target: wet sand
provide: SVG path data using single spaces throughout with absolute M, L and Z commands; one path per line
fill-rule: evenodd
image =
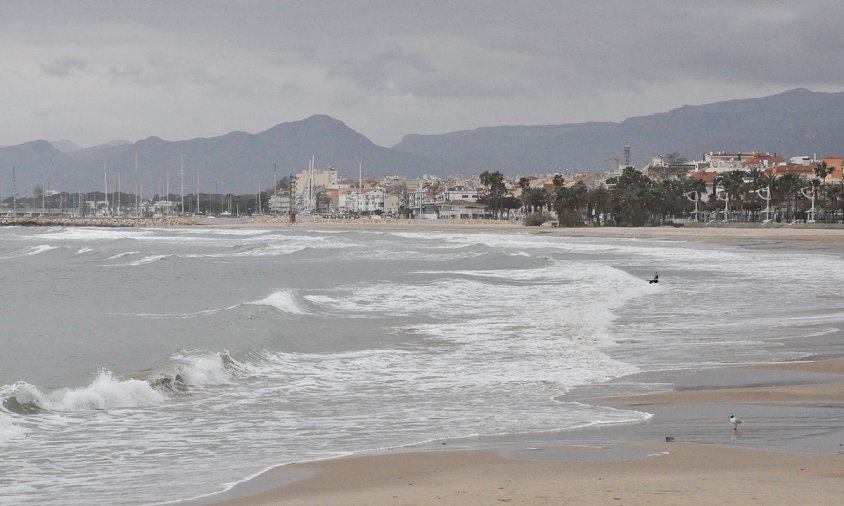
M 714 504 L 841 504 L 844 490 L 844 359 L 819 356 L 819 360 L 693 371 L 670 371 L 640 374 L 572 392 L 560 398 L 652 413 L 647 423 L 598 427 L 551 433 L 442 442 L 387 453 L 280 466 L 218 495 L 191 504 L 379 505 L 396 504 Z M 534 229 L 529 232 L 579 236 L 626 237 L 714 241 L 744 245 L 780 243 L 785 247 L 836 249 L 844 245 L 844 230 L 673 228 L 644 229 Z M 616 395 L 631 384 L 657 384 L 660 391 L 641 395 Z M 817 349 L 838 350 L 841 331 L 818 338 Z M 727 418 L 733 413 L 744 421 L 735 432 Z

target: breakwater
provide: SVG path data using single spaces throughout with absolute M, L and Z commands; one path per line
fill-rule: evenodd
M 83 227 L 158 227 L 195 225 L 194 218 L 182 217 L 152 218 L 94 217 L 43 216 L 0 216 L 0 226 L 32 226 Z

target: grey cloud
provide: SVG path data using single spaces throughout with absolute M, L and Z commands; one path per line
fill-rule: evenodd
M 42 71 L 48 75 L 63 77 L 79 73 L 88 73 L 90 69 L 87 63 L 78 58 L 65 56 L 55 59 L 50 62 L 41 65 Z
M 326 75 L 330 78 L 346 78 L 363 87 L 386 91 L 390 89 L 390 83 L 436 72 L 433 67 L 423 55 L 417 52 L 412 53 L 399 48 L 395 48 L 372 55 L 334 62 L 327 70 Z
M 145 100 L 152 120 L 170 110 L 187 89 L 193 98 L 179 103 L 197 116 L 225 108 L 228 118 L 241 110 L 245 122 L 263 113 L 261 126 L 323 112 L 360 126 L 365 135 L 390 122 L 389 135 L 408 132 L 470 127 L 475 124 L 624 118 L 626 114 L 655 112 L 686 103 L 697 103 L 798 87 L 844 89 L 844 5 L 838 0 L 711 0 L 687 3 L 674 0 L 524 1 L 368 0 L 274 1 L 183 0 L 179 2 L 134 2 L 130 0 L 87 0 L 83 2 L 27 2 L 23 0 L 1 0 L 0 5 L 0 42 L 14 58 L 3 63 L 3 85 L 18 94 L 30 91 L 31 62 L 42 62 L 39 88 L 62 98 L 62 104 L 78 104 L 77 95 L 95 93 L 112 99 L 96 104 L 106 114 L 132 100 Z M 64 81 L 79 75 L 87 79 L 74 88 Z M 23 104 L 17 115 L 28 116 Z M 232 126 L 249 131 L 250 124 Z
M 187 86 L 215 87 L 221 85 L 221 79 L 200 66 L 187 64 L 183 61 L 160 56 L 150 58 L 141 65 L 112 66 L 104 73 L 115 82 L 136 84 L 145 87 L 153 87 L 157 86 L 175 88 Z

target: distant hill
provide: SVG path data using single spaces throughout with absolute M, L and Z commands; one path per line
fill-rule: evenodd
M 11 193 L 11 171 L 15 166 L 18 196 L 32 195 L 32 188 L 45 182 L 48 189 L 72 191 L 102 189 L 105 169 L 112 189 L 119 173 L 121 190 L 131 192 L 141 183 L 146 196 L 165 190 L 168 169 L 171 192 L 178 193 L 181 182 L 180 167 L 183 156 L 185 193 L 196 192 L 197 172 L 201 191 L 249 193 L 272 185 L 274 163 L 279 178 L 304 169 L 313 154 L 318 168 L 335 167 L 342 175 L 355 176 L 360 162 L 366 175 L 403 174 L 413 176 L 429 173 L 445 175 L 456 173 L 468 174 L 497 169 L 509 175 L 572 170 L 605 170 L 613 166 L 612 158 L 622 158 L 624 142 L 630 142 L 634 165 L 641 166 L 656 155 L 676 151 L 690 159 L 700 158 L 704 152 L 721 150 L 764 151 L 786 155 L 844 155 L 844 93 L 820 93 L 799 89 L 763 98 L 729 101 L 697 106 L 686 106 L 664 113 L 631 118 L 619 123 L 601 122 L 539 126 L 501 126 L 435 135 L 408 135 L 392 149 L 378 146 L 337 119 L 322 115 L 278 125 L 260 133 L 232 132 L 218 137 L 173 141 L 152 137 L 133 143 L 118 141 L 94 147 L 71 150 L 70 143 L 39 140 L 0 149 L 0 194 L 7 196 Z
M 619 123 L 607 122 L 536 126 L 501 126 L 436 135 L 408 135 L 392 149 L 406 153 L 426 156 L 439 165 L 463 168 L 465 172 L 496 170 L 509 174 L 567 170 L 608 169 L 611 165 L 610 159 L 623 156 L 623 145 L 630 142 L 633 164 L 640 167 L 656 155 L 677 151 L 689 159 L 700 159 L 705 152 L 722 150 L 763 151 L 793 156 L 816 153 L 820 155 L 844 155 L 844 93 L 820 93 L 796 88 L 781 94 L 760 98 L 729 101 L 697 106 L 684 106 L 669 112 L 631 118 Z
M 58 150 L 64 152 L 71 152 L 80 150 L 82 147 L 71 141 L 67 140 L 63 140 L 59 141 L 54 141 L 50 143 Z
M 122 191 L 133 192 L 139 183 L 143 186 L 143 194 L 147 196 L 166 191 L 168 169 L 171 193 L 179 193 L 181 184 L 181 160 L 184 159 L 185 193 L 196 192 L 198 171 L 200 192 L 222 192 L 249 193 L 272 186 L 275 163 L 279 178 L 306 168 L 313 154 L 317 168 L 335 167 L 342 175 L 357 175 L 359 162 L 365 173 L 372 175 L 431 172 L 424 158 L 378 146 L 340 121 L 323 115 L 316 115 L 304 120 L 281 124 L 259 133 L 232 132 L 218 137 L 173 141 L 152 137 L 133 143 L 111 143 L 64 153 L 44 140 L 0 149 L 0 180 L 3 184 L 2 193 L 9 196 L 12 166 L 16 166 L 18 195 L 30 195 L 34 185 L 42 185 L 42 174 L 46 174 L 47 188 L 72 191 L 102 189 L 104 184 L 104 171 L 108 172 L 110 192 L 119 174 Z M 137 154 L 137 173 L 134 167 Z

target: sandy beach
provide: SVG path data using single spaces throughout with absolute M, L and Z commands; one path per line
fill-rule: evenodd
M 197 220 L 198 225 L 228 228 L 254 228 L 265 229 L 294 227 L 306 229 L 325 230 L 434 230 L 446 232 L 481 232 L 547 234 L 573 237 L 645 238 L 675 240 L 716 242 L 726 244 L 752 244 L 757 242 L 790 244 L 812 249 L 844 244 L 844 225 L 830 225 L 798 223 L 793 225 L 781 224 L 763 226 L 754 224 L 731 225 L 727 224 L 696 224 L 676 227 L 672 226 L 648 227 L 527 227 L 502 221 L 494 222 L 479 220 L 444 223 L 440 220 L 348 220 L 344 221 L 328 220 L 299 221 L 291 225 L 285 220 L 240 221 L 233 219 Z
M 581 429 L 557 433 L 430 444 L 398 451 L 277 467 L 222 494 L 188 504 L 382 505 L 393 504 L 716 504 L 840 504 L 844 489 L 844 410 L 844 359 L 818 352 L 815 360 L 701 371 L 670 371 L 634 378 L 665 385 L 660 392 L 641 395 L 615 395 L 630 378 L 566 394 L 567 399 L 653 413 L 652 419 L 640 424 Z M 777 244 L 787 248 L 838 250 L 844 243 L 843 229 L 789 228 L 762 229 L 694 227 L 559 229 L 494 226 L 487 230 L 582 236 L 658 238 L 670 240 L 715 241 L 749 247 Z M 825 350 L 824 343 L 841 338 L 841 331 L 818 339 L 818 350 Z M 735 432 L 727 418 L 734 413 L 744 421 Z M 484 230 L 483 226 L 453 226 L 443 230 Z M 296 224 L 303 227 L 336 228 L 337 224 Z

